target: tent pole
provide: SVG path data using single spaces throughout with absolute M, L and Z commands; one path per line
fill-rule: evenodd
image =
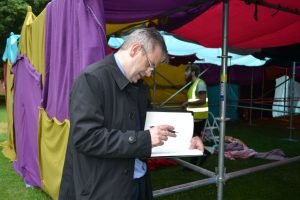
M 289 94 L 290 99 L 289 101 L 290 105 L 289 110 L 290 117 L 289 124 L 289 136 L 288 140 L 291 141 L 299 141 L 297 140 L 292 138 L 294 128 L 293 125 L 293 118 L 294 102 L 294 93 L 295 77 L 295 71 L 296 63 L 294 60 L 293 65 L 292 80 L 290 82 L 290 90 Z
M 216 183 L 216 178 L 214 177 L 208 177 L 210 178 L 203 179 L 174 186 L 153 191 L 153 195 L 155 199 L 156 198 L 164 196 L 181 192 L 197 188 L 199 187 L 208 185 Z M 288 164 L 295 162 L 299 162 L 300 160 L 300 156 L 296 156 L 296 157 L 289 158 L 279 161 L 272 162 L 267 164 L 261 165 L 232 172 L 226 174 L 226 180 L 230 180 L 234 178 L 237 178 L 244 175 L 248 175 L 252 173 L 269 169 Z
M 284 111 L 286 111 L 286 107 L 287 93 L 287 84 L 286 86 L 287 82 L 287 78 L 288 77 L 287 68 L 285 70 L 286 72 L 285 77 L 285 81 L 284 96 Z M 284 113 L 284 118 L 285 120 L 286 116 Z M 290 81 L 290 78 L 288 78 L 289 79 Z
M 169 158 L 173 160 L 182 166 L 190 169 L 196 172 L 198 172 L 204 175 L 211 177 L 215 177 L 215 173 L 206 169 L 190 163 L 179 158 L 175 157 L 173 158 Z
M 263 67 L 261 68 L 262 72 L 262 80 L 263 78 L 262 83 L 262 89 L 261 90 L 262 96 L 261 103 L 262 101 L 261 105 L 261 108 L 263 108 L 264 99 L 264 95 L 262 94 L 264 94 L 265 86 L 265 68 Z M 263 118 L 263 109 L 260 114 L 261 116 L 261 121 Z
M 251 127 L 252 123 L 252 114 L 253 100 L 253 68 L 251 68 L 251 82 L 250 97 L 250 108 L 249 113 L 250 111 L 249 116 L 249 124 Z
M 299 162 L 300 160 L 300 156 L 295 156 L 295 157 L 283 159 L 283 160 L 276 161 L 269 163 L 261 165 L 248 168 L 237 171 L 231 172 L 226 174 L 226 180 L 238 177 L 244 175 L 245 175 L 256 172 L 272 168 L 284 165 L 289 164 L 293 162 Z
M 271 92 L 276 90 L 276 88 L 277 88 L 284 84 L 288 81 L 290 80 L 290 78 L 286 78 L 288 79 L 284 79 L 286 80 L 277 85 L 273 88 L 269 90 L 266 92 L 265 93 L 262 89 L 262 93 L 260 97 L 259 98 L 263 100 L 265 99 L 263 98 L 267 96 L 267 94 L 269 94 Z M 264 87 L 264 76 L 263 74 L 263 79 L 262 84 Z M 282 99 L 284 99 L 283 97 Z
M 278 110 L 274 109 L 270 108 L 272 109 L 267 108 L 263 108 L 254 106 L 250 107 L 251 106 L 242 106 L 228 105 L 228 106 L 241 108 L 245 108 L 261 111 L 269 111 L 282 112 L 284 114 L 289 114 L 289 112 L 287 111 Z M 295 107 L 293 108 L 300 108 L 300 107 L 293 106 Z M 278 106 L 282 106 L 280 105 L 275 105 Z
M 223 0 L 223 32 L 222 39 L 223 37 L 222 46 L 222 56 L 221 65 L 222 67 L 220 77 L 220 128 L 219 147 L 218 162 L 217 183 L 218 189 L 217 198 L 218 200 L 222 200 L 223 198 L 223 188 L 225 179 L 224 174 L 225 169 L 224 168 L 224 141 L 225 137 L 226 109 L 226 101 L 227 73 L 228 51 L 228 27 L 229 5 L 229 0 Z

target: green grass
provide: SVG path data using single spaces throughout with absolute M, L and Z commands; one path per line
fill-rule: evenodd
M 0 153 L 0 199 L 3 200 L 48 200 L 50 199 L 47 194 L 46 194 L 42 191 L 40 189 L 34 188 L 26 188 L 22 177 L 18 175 L 14 169 L 13 170 L 12 162 L 5 158 L 1 152 Z M 6 113 L 5 107 L 2 104 L 0 107 L 0 125 L 2 122 L 2 125 L 7 122 Z M 4 134 L 0 132 L 0 142 L 4 142 L 7 138 L 6 134 Z M 0 148 L 0 152 L 2 150 L 1 146 Z
M 229 180 L 225 183 L 224 190 L 224 200 L 295 200 L 300 198 L 300 162 L 295 162 L 290 164 L 254 173 Z M 300 142 L 290 142 L 281 139 L 289 137 L 289 130 L 275 123 L 271 124 L 259 121 L 253 127 L 241 122 L 235 123 L 231 122 L 226 124 L 226 134 L 242 140 L 251 148 L 259 152 L 269 151 L 276 148 L 282 149 L 288 157 L 300 155 Z M 31 200 L 35 199 L 39 200 L 50 199 L 47 194 L 38 189 L 32 188 L 26 188 L 22 178 L 14 170 L 11 163 L 0 152 L 0 199 L 25 200 Z M 206 176 L 193 172 L 187 172 L 182 170 L 182 166 L 173 167 L 156 170 L 151 173 L 153 188 L 155 190 L 206 178 Z M 156 198 L 159 200 L 194 200 L 198 199 L 213 200 L 217 199 L 217 186 L 214 184 L 187 191 L 162 197 Z M 225 159 L 226 172 L 230 172 L 271 162 L 271 161 L 260 159 L 241 159 L 233 161 Z M 212 155 L 203 167 L 213 171 L 217 165 L 217 155 Z M 0 122 L 6 122 L 6 115 L 4 107 L 0 106 Z M 298 128 L 293 134 L 293 138 L 300 139 L 300 132 Z M 0 142 L 6 140 L 5 134 L 0 134 Z
M 7 200 L 43 200 L 50 199 L 46 194 L 39 189 L 33 188 L 26 188 L 22 177 L 17 174 L 14 170 L 12 166 L 12 164 L 8 159 L 4 158 L 2 154 L 0 156 L 0 195 L 1 193 L 0 199 Z
M 2 105 L 3 103 L 1 99 L 3 99 L 3 96 L 0 95 L 0 122 L 6 123 L 7 121 L 7 117 L 6 110 L 5 106 Z
M 300 195 L 300 162 L 295 162 L 290 164 L 257 172 L 251 174 L 228 180 L 224 187 L 224 199 L 233 200 L 282 200 L 280 199 L 290 200 L 299 199 Z M 300 142 L 290 142 L 281 139 L 289 137 L 289 129 L 278 127 L 274 124 L 267 126 L 263 123 L 252 126 L 239 122 L 240 123 L 227 123 L 226 135 L 232 136 L 240 139 L 246 143 L 249 147 L 259 152 L 269 151 L 276 148 L 282 149 L 288 157 L 300 155 Z M 189 182 L 199 179 L 208 178 L 193 172 L 183 172 L 181 167 L 174 167 L 171 169 L 163 169 L 152 172 L 153 185 L 155 190 Z M 215 184 L 201 187 L 188 191 L 179 193 L 157 198 L 159 200 L 170 200 L 201 199 L 212 200 L 217 199 L 217 186 Z M 272 162 L 264 159 L 253 159 L 225 160 L 225 164 L 226 172 L 231 172 Z M 218 164 L 217 155 L 212 155 L 203 167 L 215 172 L 215 168 Z M 298 128 L 293 134 L 293 138 L 300 139 L 300 133 Z

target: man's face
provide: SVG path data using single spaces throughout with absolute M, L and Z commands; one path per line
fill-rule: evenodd
M 190 82 L 192 79 L 192 74 L 191 69 L 187 69 L 185 72 L 185 76 L 186 82 Z
M 135 61 L 132 67 L 132 72 L 130 77 L 131 81 L 132 82 L 136 83 L 139 79 L 141 79 L 145 76 L 150 77 L 153 71 L 156 66 L 161 60 L 162 56 L 162 52 L 160 48 L 158 47 L 155 48 L 153 52 L 146 52 L 146 51 L 143 46 L 140 46 L 139 52 L 137 53 Z

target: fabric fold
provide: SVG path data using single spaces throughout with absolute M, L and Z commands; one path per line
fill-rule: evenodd
M 25 183 L 34 186 L 41 187 L 40 177 L 40 173 L 38 163 L 38 151 L 37 138 L 38 116 L 38 106 L 40 105 L 42 85 L 41 84 L 41 76 L 33 67 L 30 63 L 26 56 L 22 55 L 18 59 L 16 63 L 11 70 L 14 75 L 14 97 L 13 112 L 16 148 L 17 158 L 14 162 L 14 168 L 20 175 L 24 177 Z
M 43 108 L 39 108 L 38 136 L 39 154 L 39 162 L 40 168 L 42 189 L 51 196 L 52 199 L 58 199 L 59 190 L 61 181 L 62 174 L 65 157 L 70 128 L 70 123 L 68 119 L 63 122 L 61 122 L 55 118 L 49 118 L 47 114 Z

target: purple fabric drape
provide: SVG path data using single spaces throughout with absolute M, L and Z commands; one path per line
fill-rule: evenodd
M 241 85 L 251 85 L 252 71 L 253 73 L 253 83 L 257 83 L 262 81 L 263 79 L 263 70 L 265 70 L 261 67 L 256 67 L 236 66 L 232 66 L 228 68 L 228 82 L 231 83 L 235 83 Z M 200 77 L 205 81 L 208 86 L 209 86 L 221 83 L 220 82 L 219 76 L 221 67 L 216 65 L 210 64 L 200 64 L 200 70 L 201 72 L 208 68 L 210 68 Z
M 47 4 L 46 10 L 45 59 L 45 83 L 43 93 L 43 100 L 42 105 L 50 118 L 55 117 L 61 122 L 65 119 L 69 119 L 69 94 L 73 81 L 82 69 L 105 56 L 107 47 L 105 35 L 105 26 L 102 1 L 96 0 L 54 0 Z
M 208 86 L 215 85 L 220 83 L 219 74 L 220 76 L 220 67 L 216 65 L 212 64 L 200 64 L 200 73 L 201 73 L 208 68 L 209 68 L 200 78 L 204 80 Z
M 253 83 L 258 83 L 262 82 L 263 78 L 263 74 L 264 68 L 262 67 L 253 67 L 237 66 L 233 66 L 229 68 L 229 79 L 230 83 L 236 83 L 240 85 L 251 85 L 251 80 L 253 77 Z
M 168 17 L 164 19 L 164 23 L 159 25 L 159 29 L 170 30 L 176 28 L 185 23 L 191 20 L 206 10 L 215 3 L 220 1 L 218 0 L 175 0 L 177 1 L 171 0 L 132 0 L 121 1 L 119 0 L 104 0 L 104 7 L 105 17 L 107 22 L 118 23 L 122 23 L 133 22 L 147 19 L 160 16 L 162 14 L 168 13 Z M 179 10 L 173 14 L 174 9 Z M 192 2 L 194 6 L 187 6 L 191 4 Z M 181 9 L 184 8 L 184 10 Z
M 41 76 L 34 68 L 30 63 L 28 59 L 24 56 L 20 56 L 15 64 L 11 70 L 14 75 L 14 101 L 13 112 L 14 120 L 15 136 L 17 159 L 14 163 L 14 168 L 20 175 L 24 177 L 25 182 L 30 185 L 35 186 L 41 187 L 41 183 L 39 170 L 38 159 L 38 137 L 37 133 L 38 127 L 38 106 L 40 105 L 41 97 L 42 85 L 41 80 Z

